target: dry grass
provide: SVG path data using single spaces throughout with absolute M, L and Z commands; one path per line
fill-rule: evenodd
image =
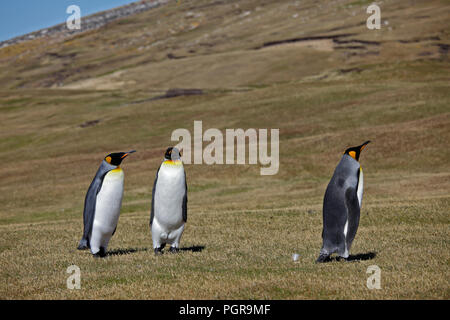
M 0 50 L 0 156 L 2 167 L 0 174 L 0 298 L 5 299 L 175 299 L 312 299 L 450 299 L 449 266 L 450 153 L 449 66 L 447 52 L 442 48 L 449 44 L 448 31 L 443 29 L 450 8 L 444 1 L 422 1 L 408 7 L 408 1 L 384 1 L 389 27 L 371 33 L 361 24 L 366 18 L 363 2 L 336 1 L 331 5 L 313 6 L 313 1 L 290 2 L 248 1 L 208 6 L 209 1 L 187 1 L 162 7 L 71 39 L 25 43 Z M 199 247 L 204 249 L 154 257 L 148 225 L 152 184 L 157 167 L 174 129 L 186 128 L 193 132 L 193 120 L 203 120 L 203 128 L 280 128 L 280 170 L 276 176 L 259 176 L 259 165 L 186 165 L 189 188 L 189 219 L 182 241 L 182 248 Z M 377 253 L 374 259 L 345 263 L 313 264 L 321 245 L 321 209 L 324 190 L 345 147 L 373 140 L 360 159 L 365 172 L 365 193 L 360 227 L 351 253 L 355 254 Z M 82 210 L 85 192 L 102 158 L 109 152 L 138 149 L 123 165 L 126 181 L 122 213 L 106 259 L 95 260 L 88 253 L 75 250 L 82 231 Z M 312 45 L 283 45 L 257 50 L 263 43 L 293 38 L 354 32 L 349 39 L 380 42 L 366 45 L 366 49 L 331 48 Z M 205 95 L 146 101 L 173 87 L 202 88 Z M 66 267 L 76 263 L 82 271 L 82 290 L 66 289 Z M 382 290 L 367 290 L 367 266 L 377 264 L 382 270 Z M 292 253 L 300 253 L 299 262 L 292 262 Z M 96 119 L 93 126 L 80 126 Z M 170 59 L 168 53 L 184 59 Z

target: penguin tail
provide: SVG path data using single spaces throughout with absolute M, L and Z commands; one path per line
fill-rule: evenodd
M 89 249 L 89 244 L 87 239 L 83 238 L 84 239 L 81 239 L 77 248 L 79 250 L 85 250 Z

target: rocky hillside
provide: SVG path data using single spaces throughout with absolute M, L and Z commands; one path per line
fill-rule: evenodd
M 46 28 L 33 32 L 0 42 L 0 49 L 7 46 L 23 42 L 29 40 L 52 37 L 62 38 L 72 36 L 80 33 L 99 28 L 117 19 L 123 18 L 138 13 L 155 8 L 168 2 L 168 0 L 142 0 L 127 5 L 115 8 L 98 13 L 83 17 L 82 20 L 82 29 L 78 30 L 72 30 L 68 29 L 65 22 L 51 27 Z
M 0 49 L 0 83 L 6 88 L 70 87 L 77 88 L 92 88 L 102 83 L 101 88 L 114 88 L 137 84 L 145 84 L 152 87 L 160 86 L 162 80 L 172 86 L 184 86 L 182 70 L 190 69 L 194 78 L 187 82 L 192 83 L 196 78 L 209 80 L 197 82 L 199 86 L 227 87 L 251 83 L 258 84 L 266 77 L 280 80 L 301 78 L 307 76 L 318 75 L 328 70 L 340 72 L 361 72 L 361 65 L 378 62 L 432 59 L 446 59 L 449 47 L 447 21 L 450 6 L 444 1 L 420 1 L 408 6 L 408 1 L 384 1 L 382 7 L 382 29 L 370 31 L 366 26 L 368 1 L 353 2 L 338 0 L 315 5 L 313 1 L 246 1 L 160 1 L 140 2 L 94 15 L 83 19 L 83 33 L 72 34 L 61 25 L 25 36 L 34 39 L 23 42 L 19 39 L 11 40 L 19 43 Z M 330 58 L 304 63 L 309 57 L 298 65 L 295 59 L 311 48 L 318 56 L 326 56 Z M 201 60 L 215 62 L 215 81 L 206 76 L 210 71 L 203 66 L 195 66 Z M 142 70 L 158 68 L 158 81 L 151 80 L 157 74 L 151 71 L 142 82 Z M 269 74 L 257 64 L 260 59 L 262 63 L 273 63 Z M 284 72 L 282 64 L 294 64 Z M 161 73 L 160 68 L 173 71 Z M 231 60 L 236 68 L 230 67 Z M 238 73 L 230 74 L 231 69 Z M 147 10 L 159 6 L 156 10 Z

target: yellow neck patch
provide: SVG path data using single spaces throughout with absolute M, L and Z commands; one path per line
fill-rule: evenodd
M 351 151 L 350 150 L 349 155 L 356 160 L 356 152 L 355 151 Z
M 177 166 L 182 165 L 182 161 L 180 160 L 174 160 L 176 161 L 170 160 L 165 160 L 163 163 L 166 165 L 170 165 Z
M 118 173 L 122 171 L 123 170 L 119 167 L 118 167 L 114 169 L 109 172 L 115 173 Z

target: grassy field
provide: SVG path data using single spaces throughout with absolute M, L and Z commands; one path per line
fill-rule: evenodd
M 104 27 L 69 38 L 38 39 L 0 49 L 0 299 L 450 299 L 450 254 L 450 124 L 449 3 L 445 1 L 382 1 L 382 29 L 369 31 L 366 26 L 368 1 L 177 1 L 112 23 Z M 175 129 L 184 127 L 192 132 L 195 119 L 203 121 L 203 130 L 210 128 L 275 128 L 280 129 L 280 167 L 277 175 L 260 176 L 260 165 L 186 165 L 189 191 L 188 220 L 181 244 L 182 253 L 154 256 L 148 223 L 154 176 Z M 360 225 L 351 253 L 364 260 L 315 264 L 321 245 L 323 193 L 344 149 L 372 140 L 360 157 L 366 182 Z M 138 150 L 124 161 L 125 189 L 120 221 L 105 259 L 94 259 L 89 253 L 75 250 L 82 233 L 82 214 L 85 192 L 105 154 L 132 149 Z M 202 88 L 202 95 L 150 100 L 172 88 Z M 67 267 L 74 264 L 81 268 L 81 290 L 66 289 Z M 370 264 L 381 268 L 381 290 L 369 290 L 366 286 Z M 301 255 L 296 263 L 291 259 L 294 253 Z

